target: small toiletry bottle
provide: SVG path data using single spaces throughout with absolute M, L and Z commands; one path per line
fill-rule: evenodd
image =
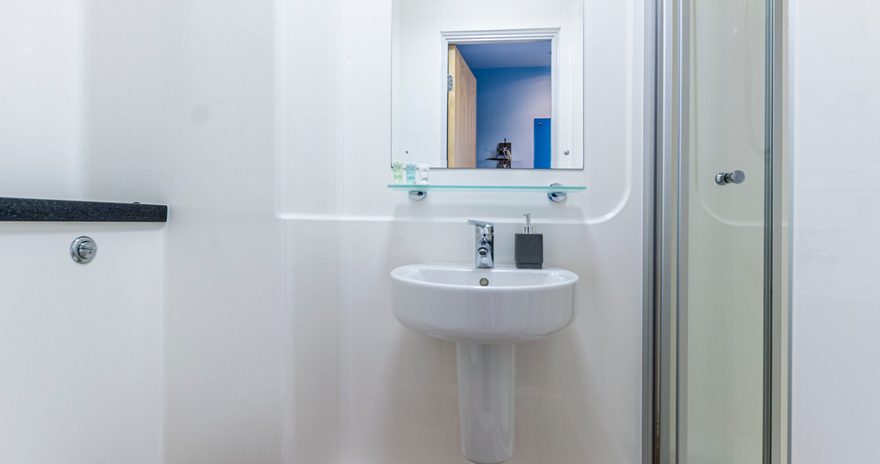
M 526 221 L 522 234 L 515 234 L 515 259 L 516 267 L 520 269 L 541 269 L 543 266 L 543 235 L 532 233 L 530 213 L 524 214 Z
M 393 182 L 396 184 L 402 184 L 404 181 L 404 163 L 399 161 L 393 161 L 392 164 Z
M 429 177 L 430 163 L 417 163 L 417 169 L 416 184 L 429 184 Z
M 412 163 L 408 163 L 406 166 L 406 180 L 407 184 L 415 184 L 416 178 L 416 165 Z

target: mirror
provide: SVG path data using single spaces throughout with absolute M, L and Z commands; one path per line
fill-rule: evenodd
M 432 169 L 583 169 L 583 0 L 485 0 L 477 2 L 460 0 L 394 0 L 392 46 L 392 161 L 407 163 L 428 163 Z

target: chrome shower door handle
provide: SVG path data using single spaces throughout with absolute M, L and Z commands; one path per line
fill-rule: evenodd
M 715 182 L 719 185 L 736 184 L 740 184 L 744 182 L 746 177 L 744 172 L 740 170 L 735 170 L 731 172 L 722 172 L 718 173 L 715 177 Z

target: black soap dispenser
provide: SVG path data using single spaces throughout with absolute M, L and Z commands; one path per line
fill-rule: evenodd
M 516 267 L 520 269 L 541 269 L 543 265 L 543 234 L 532 234 L 531 217 L 531 213 L 525 213 L 526 223 L 523 229 L 523 233 L 515 234 L 515 259 Z

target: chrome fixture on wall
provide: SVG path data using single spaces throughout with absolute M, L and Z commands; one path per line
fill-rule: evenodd
M 494 224 L 487 222 L 472 220 L 468 220 L 469 224 L 476 226 L 475 247 L 475 268 L 494 268 Z
M 93 260 L 97 252 L 97 246 L 95 242 L 92 238 L 86 236 L 82 236 L 77 238 L 71 243 L 70 250 L 71 257 L 76 263 L 87 264 Z

